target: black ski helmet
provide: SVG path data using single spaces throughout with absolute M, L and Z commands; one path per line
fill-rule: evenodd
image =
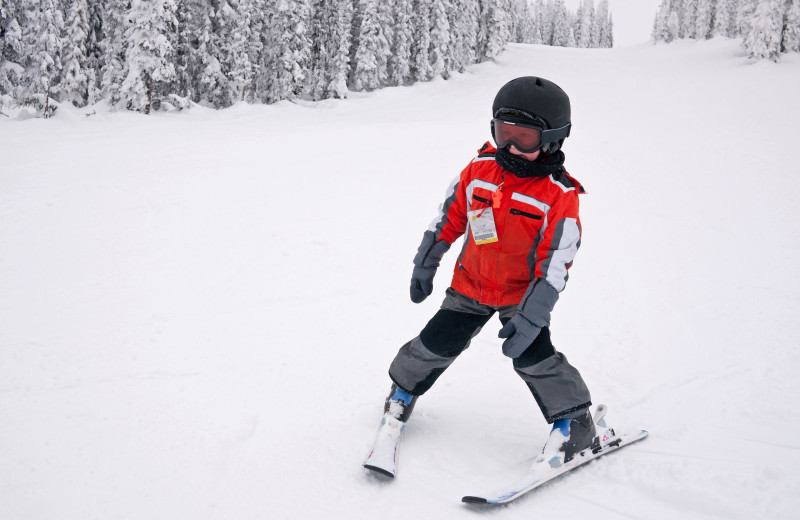
M 493 118 L 519 123 L 543 126 L 543 129 L 557 129 L 571 124 L 571 110 L 569 97 L 559 86 L 549 80 L 532 76 L 526 76 L 512 80 L 504 85 L 498 92 L 493 102 L 492 111 Z M 547 144 L 541 149 L 545 153 L 552 153 L 561 148 L 564 138 L 556 142 Z M 492 124 L 492 135 L 494 139 L 494 128 Z

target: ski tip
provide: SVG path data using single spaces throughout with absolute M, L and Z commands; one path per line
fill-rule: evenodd
M 395 478 L 395 474 L 383 468 L 367 464 L 363 464 L 363 467 L 373 472 L 384 476 L 393 479 Z
M 487 504 L 488 502 L 486 498 L 479 497 L 473 496 L 466 496 L 462 497 L 462 503 L 479 504 Z

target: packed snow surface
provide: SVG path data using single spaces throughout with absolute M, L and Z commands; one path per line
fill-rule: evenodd
M 495 62 L 478 65 L 452 79 L 355 95 L 346 101 L 250 106 L 151 115 L 62 107 L 53 120 L 0 118 L 0 516 L 7 520 L 348 519 L 462 518 L 473 510 L 459 500 L 515 480 L 531 462 L 550 432 L 533 399 L 502 354 L 496 318 L 420 401 L 406 430 L 397 480 L 381 481 L 360 466 L 377 429 L 390 382 L 386 370 L 398 347 L 417 334 L 441 303 L 458 247 L 448 253 L 429 300 L 414 306 L 407 296 L 412 257 L 449 184 L 488 138 L 491 100 L 503 82 L 533 73 L 557 82 L 572 96 L 574 130 L 565 147 L 568 169 L 589 191 L 582 199 L 583 243 L 551 324 L 555 344 L 585 375 L 595 402 L 609 405 L 609 423 L 621 430 L 646 428 L 648 439 L 571 473 L 507 507 L 478 510 L 498 518 L 793 518 L 800 503 L 800 377 L 798 170 L 800 55 L 787 55 L 781 63 L 747 63 L 737 41 L 715 40 L 594 51 L 514 45 Z

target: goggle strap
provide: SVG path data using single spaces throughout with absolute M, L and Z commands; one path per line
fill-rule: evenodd
M 555 129 L 543 130 L 541 140 L 544 143 L 548 143 L 560 141 L 562 139 L 564 139 L 570 135 L 571 123 L 569 123 L 562 127 Z

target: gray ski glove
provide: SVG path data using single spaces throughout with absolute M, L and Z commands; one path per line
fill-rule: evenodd
M 554 287 L 544 280 L 539 278 L 531 282 L 528 289 L 518 307 L 517 312 L 502 328 L 497 336 L 505 339 L 502 348 L 503 354 L 511 358 L 518 358 L 532 344 L 543 327 L 549 325 L 551 312 L 559 296 L 558 292 Z
M 410 290 L 410 294 L 411 300 L 415 303 L 419 303 L 423 301 L 432 293 L 433 287 L 433 281 L 436 271 L 436 267 L 425 267 L 415 266 L 413 269 Z
M 415 303 L 419 303 L 423 301 L 432 293 L 433 287 L 433 279 L 442 258 L 451 246 L 442 240 L 436 240 L 433 231 L 426 231 L 417 253 L 413 261 L 414 265 L 410 287 L 410 292 L 411 300 Z
M 511 358 L 517 358 L 532 344 L 540 332 L 542 328 L 533 324 L 518 311 L 512 319 L 499 331 L 498 336 L 501 338 L 506 338 L 503 343 L 502 350 L 503 354 Z

